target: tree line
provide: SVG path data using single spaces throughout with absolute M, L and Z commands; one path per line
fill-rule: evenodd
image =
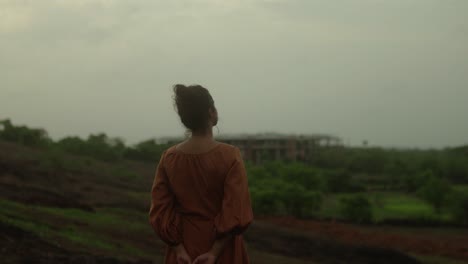
M 72 154 L 86 156 L 99 160 L 109 162 L 117 162 L 125 159 L 154 162 L 159 159 L 164 150 L 167 149 L 168 145 L 162 144 L 158 144 L 156 140 L 152 139 L 143 141 L 131 146 L 127 146 L 122 139 L 115 137 L 110 137 L 104 133 L 92 134 L 85 139 L 75 136 L 68 136 L 56 141 L 52 140 L 48 135 L 47 131 L 41 129 L 15 125 L 8 119 L 0 121 L 0 139 L 3 140 L 16 143 L 27 146 L 50 149 L 55 149 Z
M 468 224 L 468 194 L 453 189 L 454 184 L 468 184 L 468 145 L 459 147 L 435 150 L 367 148 L 331 147 L 318 148 L 313 154 L 308 164 L 282 161 L 268 161 L 261 165 L 246 164 L 254 209 L 256 213 L 270 215 L 290 215 L 303 218 L 316 216 L 322 205 L 324 195 L 342 193 L 355 193 L 340 200 L 341 217 L 359 222 L 372 221 L 372 206 L 368 197 L 361 194 L 371 191 L 393 191 L 413 194 L 423 199 L 433 206 L 436 212 L 441 212 L 443 208 L 452 208 L 451 213 L 458 222 Z M 103 133 L 90 135 L 85 139 L 75 136 L 71 136 L 55 141 L 50 138 L 45 130 L 15 125 L 9 119 L 0 121 L 0 140 L 13 142 L 23 145 L 80 155 L 107 162 L 118 162 L 127 159 L 154 163 L 169 146 L 165 144 L 159 144 L 153 138 L 127 147 L 122 139 L 110 137 Z

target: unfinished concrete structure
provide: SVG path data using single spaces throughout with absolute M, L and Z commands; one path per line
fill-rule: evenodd
M 241 150 L 244 159 L 255 164 L 260 164 L 265 160 L 296 161 L 307 162 L 312 161 L 315 151 L 322 147 L 331 147 L 342 146 L 342 142 L 340 138 L 329 135 L 305 135 L 283 134 L 270 133 L 266 134 L 250 134 L 226 135 L 216 136 L 217 140 L 236 146 Z M 159 141 L 164 143 L 175 144 L 183 139 L 181 138 L 166 138 Z

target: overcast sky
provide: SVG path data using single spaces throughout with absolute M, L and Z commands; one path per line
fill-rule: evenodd
M 122 137 L 129 143 L 153 137 L 182 135 L 184 131 L 172 106 L 172 84 L 201 84 L 210 90 L 216 102 L 221 119 L 219 127 L 221 133 L 259 132 L 308 133 L 330 133 L 341 137 L 344 141 L 355 145 L 367 140 L 373 145 L 435 147 L 468 144 L 468 0 L 235 0 L 68 0 L 21 0 L 0 0 L 0 119 L 11 118 L 15 123 L 45 128 L 54 139 L 69 135 L 86 136 L 90 133 L 105 132 L 109 135 Z

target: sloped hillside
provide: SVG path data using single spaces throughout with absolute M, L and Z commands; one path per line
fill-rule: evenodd
M 164 245 L 155 237 L 147 222 L 147 213 L 150 195 L 149 193 L 156 164 L 127 161 L 115 163 L 100 162 L 86 157 L 75 156 L 58 152 L 29 148 L 0 141 L 0 201 L 1 257 L 9 263 L 33 263 L 28 261 L 36 258 L 37 263 L 161 263 Z M 332 239 L 315 236 L 279 227 L 263 221 L 256 221 L 246 234 L 250 254 L 254 263 L 396 263 L 420 263 L 415 259 L 392 249 L 381 249 L 360 245 L 356 246 L 338 242 Z

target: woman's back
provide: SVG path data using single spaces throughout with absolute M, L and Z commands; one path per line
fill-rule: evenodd
M 161 159 L 153 187 L 153 201 L 150 212 L 151 221 L 156 232 L 169 244 L 183 243 L 188 253 L 192 259 L 210 250 L 215 240 L 227 234 L 235 235 L 218 258 L 219 263 L 248 263 L 247 256 L 241 234 L 253 219 L 244 165 L 238 148 L 218 142 L 214 147 L 204 152 L 195 154 L 189 153 L 175 146 L 167 150 Z M 175 263 L 175 255 L 169 250 L 166 256 L 166 263 Z
M 224 180 L 230 168 L 236 161 L 236 151 L 235 147 L 225 144 L 219 143 L 207 152 L 196 154 L 188 153 L 180 149 L 175 146 L 169 149 L 165 154 L 164 164 L 170 184 L 178 202 L 178 211 L 184 215 L 189 215 L 209 219 L 213 219 L 220 210 L 223 198 Z

